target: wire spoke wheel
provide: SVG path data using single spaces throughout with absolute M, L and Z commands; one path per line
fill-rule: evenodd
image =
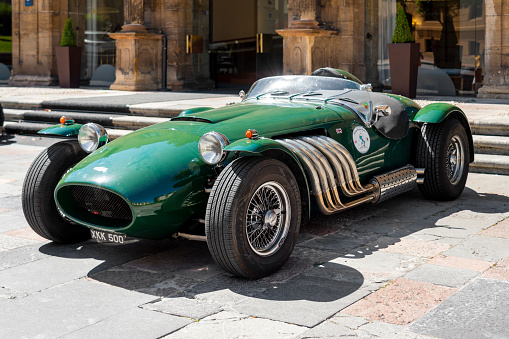
M 252 250 L 257 254 L 261 256 L 269 256 L 278 250 L 280 244 L 287 236 L 291 217 L 289 197 L 284 188 L 277 182 L 272 181 L 263 184 L 258 188 L 252 196 L 248 204 L 248 209 L 246 215 L 246 229 L 248 242 Z
M 302 212 L 301 198 L 298 184 L 294 175 L 286 164 L 276 159 L 261 157 L 241 157 L 225 167 L 216 180 L 208 201 L 205 219 L 205 230 L 209 249 L 215 261 L 223 268 L 232 274 L 252 279 L 267 276 L 280 268 L 292 253 L 298 236 Z
M 446 160 L 446 168 L 448 177 L 452 185 L 456 185 L 461 178 L 464 170 L 464 165 L 465 151 L 461 141 L 459 137 L 456 134 L 451 140 L 448 147 L 447 151 Z

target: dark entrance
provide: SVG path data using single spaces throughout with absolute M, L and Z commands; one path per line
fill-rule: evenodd
M 212 0 L 211 40 L 210 50 L 211 56 L 211 68 L 212 78 L 218 87 L 235 88 L 244 88 L 260 78 L 273 75 L 283 74 L 283 38 L 277 34 L 276 30 L 286 28 L 288 24 L 288 0 L 246 0 L 242 1 L 226 0 Z

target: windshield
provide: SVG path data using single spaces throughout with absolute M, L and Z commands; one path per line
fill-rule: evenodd
M 318 76 L 278 76 L 276 77 L 270 77 L 261 79 L 254 83 L 247 94 L 247 100 L 260 97 L 265 95 L 278 96 L 291 96 L 297 94 L 302 94 L 315 91 L 324 90 L 341 90 L 352 89 L 356 90 L 360 89 L 360 85 L 357 83 L 349 80 L 338 78 Z

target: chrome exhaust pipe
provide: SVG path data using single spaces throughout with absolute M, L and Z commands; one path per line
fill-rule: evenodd
M 276 140 L 296 155 L 303 164 L 310 178 L 311 194 L 315 196 L 319 208 L 322 213 L 328 215 L 368 202 L 379 203 L 397 195 L 413 189 L 418 181 L 416 169 L 411 164 L 401 168 L 375 177 L 365 186 L 361 185 L 355 161 L 346 148 L 338 142 L 325 136 L 306 136 L 302 137 L 280 139 Z M 359 198 L 343 203 L 338 187 L 345 198 Z

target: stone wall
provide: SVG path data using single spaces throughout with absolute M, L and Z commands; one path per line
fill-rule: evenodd
M 73 25 L 81 28 L 77 33 L 78 46 L 83 46 L 85 21 L 85 0 L 80 0 L 72 7 L 68 8 L 68 1 L 62 0 L 33 0 L 33 6 L 25 6 L 25 0 L 12 0 L 13 16 L 13 30 L 12 34 L 13 48 L 13 75 L 8 83 L 13 86 L 41 86 L 54 85 L 58 83 L 57 67 L 54 47 L 59 46 L 65 21 L 69 15 L 73 21 Z

